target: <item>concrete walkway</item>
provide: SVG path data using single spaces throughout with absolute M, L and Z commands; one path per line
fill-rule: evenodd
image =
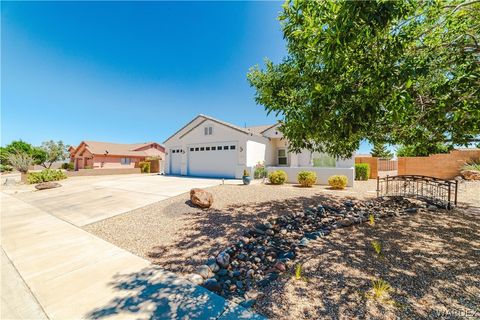
M 17 292 L 23 292 L 35 312 L 41 314 L 43 310 L 48 318 L 53 319 L 153 319 L 239 319 L 262 318 L 242 308 L 230 304 L 221 297 L 205 289 L 152 265 L 147 261 L 94 236 L 71 224 L 12 196 L 0 192 L 2 225 L 1 224 L 3 250 L 19 276 L 20 283 L 5 291 L 5 281 L 2 281 L 2 310 L 15 308 Z

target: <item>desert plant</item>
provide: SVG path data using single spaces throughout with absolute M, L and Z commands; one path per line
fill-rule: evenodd
M 462 166 L 461 170 L 463 171 L 465 170 L 480 171 L 480 158 L 478 159 L 468 161 Z
M 377 279 L 372 281 L 372 288 L 368 297 L 374 300 L 380 301 L 384 301 L 385 302 L 390 300 L 390 296 L 389 295 L 392 290 L 392 289 L 389 283 L 381 279 Z
M 369 224 L 372 226 L 376 225 L 375 224 L 375 216 L 372 214 L 370 214 L 369 217 Z
M 41 165 L 46 168 L 50 169 L 53 163 L 57 161 L 62 161 L 68 158 L 69 154 L 67 150 L 69 146 L 64 144 L 61 140 L 57 142 L 51 140 L 43 142 L 40 148 L 40 152 L 43 157 Z
M 69 162 L 67 163 L 63 163 L 61 166 L 62 169 L 69 171 L 73 171 L 74 169 L 74 164 L 73 162 Z
M 22 173 L 27 173 L 29 169 L 29 167 L 33 165 L 34 161 L 31 154 L 26 152 L 20 151 L 15 151 L 17 152 L 9 153 L 7 157 L 7 158 L 10 165 L 17 170 Z
M 246 169 L 244 169 L 243 174 L 244 178 L 245 177 L 251 176 L 250 175 Z
M 347 186 L 348 180 L 348 179 L 346 176 L 342 175 L 336 175 L 329 177 L 328 182 L 328 183 L 332 189 L 343 189 Z
M 302 275 L 303 271 L 303 267 L 301 263 L 297 263 L 295 266 L 295 277 L 294 275 L 295 280 L 309 281 L 308 280 L 308 279 Z
M 370 175 L 370 168 L 369 164 L 365 163 L 359 163 L 355 164 L 355 180 L 368 180 Z
M 13 170 L 12 166 L 5 164 L 0 164 L 0 172 L 11 172 Z
M 67 178 L 66 174 L 60 170 L 45 169 L 39 172 L 32 172 L 28 174 L 27 179 L 28 183 L 30 184 L 34 184 L 43 182 L 54 181 L 62 180 Z
M 267 175 L 267 171 L 264 165 L 264 164 L 259 162 L 256 166 L 255 164 L 254 174 L 254 178 L 257 179 L 261 179 L 266 177 Z
M 380 242 L 375 240 L 371 242 L 371 244 L 374 250 L 377 255 L 377 256 L 381 257 L 383 255 L 382 252 L 382 246 Z
M 143 161 L 139 162 L 138 166 L 140 167 L 142 173 L 150 173 L 150 162 L 148 161 Z
M 297 176 L 298 183 L 303 187 L 311 187 L 316 183 L 317 179 L 316 173 L 312 171 L 300 171 Z
M 286 172 L 282 170 L 275 170 L 277 171 L 270 172 L 268 176 L 268 178 L 271 184 L 279 185 L 284 184 L 288 177 L 287 176 Z

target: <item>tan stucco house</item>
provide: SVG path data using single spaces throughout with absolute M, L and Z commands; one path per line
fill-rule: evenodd
M 161 160 L 165 159 L 165 148 L 161 144 L 154 142 L 127 144 L 113 143 L 109 142 L 87 141 L 83 141 L 75 148 L 69 148 L 70 156 L 71 160 L 74 164 L 75 170 L 84 169 L 93 169 L 134 168 L 137 163 L 148 158 L 157 158 Z

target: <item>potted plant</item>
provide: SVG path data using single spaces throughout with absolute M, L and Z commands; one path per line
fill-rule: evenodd
M 251 178 L 248 172 L 246 171 L 248 170 L 244 170 L 242 178 L 244 185 L 249 185 L 251 181 Z

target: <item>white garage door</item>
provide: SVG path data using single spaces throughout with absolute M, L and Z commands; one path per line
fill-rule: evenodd
M 237 142 L 224 142 L 195 145 L 188 145 L 188 175 L 205 177 L 228 178 L 235 178 L 235 173 L 237 162 Z
M 170 174 L 175 175 L 180 175 L 181 173 L 181 157 L 182 153 L 181 152 L 181 148 L 171 148 L 170 151 Z

